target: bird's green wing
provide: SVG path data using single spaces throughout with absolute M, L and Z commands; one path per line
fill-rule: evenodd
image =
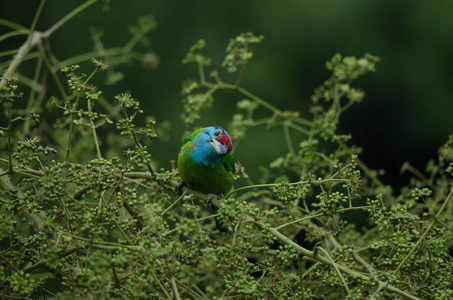
M 235 163 L 233 155 L 230 153 L 228 153 L 225 158 L 224 165 L 224 166 L 227 171 L 231 171 L 234 175 L 235 171 Z
M 191 139 L 191 134 L 188 134 L 188 135 L 184 137 L 182 144 L 183 147 L 187 142 L 189 142 Z

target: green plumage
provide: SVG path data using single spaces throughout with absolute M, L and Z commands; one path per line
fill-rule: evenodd
M 230 151 L 232 146 L 229 136 L 221 127 L 206 127 L 195 131 L 184 139 L 183 144 L 178 157 L 178 163 L 179 173 L 183 181 L 186 185 L 194 190 L 207 194 L 226 194 L 232 189 L 234 180 L 234 159 Z M 216 152 L 211 144 L 219 140 L 220 149 L 226 152 L 220 154 Z M 215 134 L 219 134 L 218 138 Z

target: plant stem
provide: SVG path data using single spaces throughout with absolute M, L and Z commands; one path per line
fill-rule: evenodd
M 34 32 L 37 22 L 42 11 L 42 9 L 44 5 L 46 0 L 41 0 L 40 4 L 36 13 L 33 20 L 32 24 L 30 28 L 30 35 Z
M 448 202 L 449 202 L 453 195 L 453 187 L 452 187 L 449 194 L 448 195 L 446 199 L 436 215 L 436 218 L 438 218 L 446 206 Z
M 11 174 L 15 171 L 13 169 L 12 158 L 12 144 L 11 140 L 12 130 L 12 123 L 11 106 L 11 102 L 9 101 L 7 101 L 7 105 L 8 123 L 7 131 L 8 133 L 8 168 L 7 173 Z
M 97 155 L 97 156 L 100 160 L 102 157 L 99 144 L 97 135 L 96 131 L 96 127 L 93 121 L 90 116 L 89 121 L 90 119 L 90 128 L 91 126 L 94 141 Z M 89 112 L 92 113 L 91 106 L 91 100 L 89 99 L 87 99 L 87 104 Z
M 64 24 L 82 11 L 90 6 L 96 2 L 98 1 L 96 0 L 90 0 L 80 5 L 80 6 L 73 10 L 61 19 L 58 21 L 44 33 L 45 37 L 47 37 L 57 30 Z
M 77 108 L 80 97 L 80 93 L 78 93 L 76 100 L 72 109 L 71 116 L 70 125 L 68 135 L 67 146 L 66 151 L 65 162 L 69 162 L 70 151 L 70 147 L 71 139 L 73 131 L 74 126 L 75 112 L 76 108 Z
M 303 281 L 302 263 L 302 257 L 300 257 L 298 262 L 299 272 L 299 282 L 301 290 L 302 300 L 305 300 L 305 295 Z
M 162 284 L 158 279 L 155 273 L 153 272 L 151 272 L 151 274 L 155 281 L 159 286 L 161 290 L 165 295 L 166 297 L 168 297 L 166 298 L 171 300 L 172 298 L 168 293 Z
M 334 262 L 323 256 L 318 255 L 313 252 L 306 249 L 299 245 L 289 238 L 282 234 L 274 228 L 270 228 L 270 232 L 280 240 L 286 244 L 293 246 L 296 251 L 301 255 L 308 257 L 326 264 L 334 268 L 333 263 L 338 270 L 353 276 L 365 280 L 365 281 L 369 279 L 368 276 L 361 273 L 348 268 Z M 420 298 L 412 295 L 392 285 L 389 284 L 384 287 L 389 291 L 396 293 L 409 299 L 416 300 L 421 300 Z M 261 227 L 263 224 L 256 222 L 254 223 L 257 224 Z M 379 285 L 384 282 L 379 281 Z
M 0 52 L 0 57 L 7 56 L 13 56 L 19 51 L 16 49 L 12 49 L 14 50 L 11 50 Z
M 291 138 L 289 133 L 288 126 L 285 122 L 283 125 L 283 126 L 285 138 L 288 148 L 293 158 L 295 157 L 295 153 L 294 148 L 292 144 Z
M 29 29 L 24 26 L 11 21 L 0 18 L 0 25 L 11 28 L 17 30 L 27 30 Z
M 30 113 L 35 102 L 35 96 L 37 88 L 37 85 L 35 85 L 31 87 L 31 89 L 29 97 L 25 111 L 26 113 Z M 43 59 L 41 56 L 38 59 L 35 70 L 35 73 L 33 78 L 33 82 L 37 83 L 39 78 L 40 73 L 42 69 L 42 65 Z M 26 119 L 24 123 L 24 134 L 28 134 L 30 126 L 30 119 Z
M 329 260 L 331 263 L 331 265 L 334 269 L 335 270 L 347 293 L 349 296 L 350 292 L 348 286 L 342 274 L 338 268 L 338 264 L 336 263 L 335 262 L 327 251 L 320 247 L 318 249 L 322 251 Z
M 22 35 L 29 35 L 29 30 L 27 29 L 20 29 L 22 30 L 18 30 L 10 32 L 9 32 L 0 36 L 0 42 L 7 39 L 11 37 Z
M 436 191 L 437 188 L 436 187 L 424 174 L 411 165 L 409 162 L 405 162 L 401 168 L 401 172 L 403 173 L 406 170 L 410 172 L 420 179 L 423 183 L 427 185 L 434 191 Z
M 242 94 L 270 110 L 275 113 L 281 113 L 281 111 L 272 105 L 265 101 L 259 97 L 255 95 L 241 87 L 233 86 L 232 86 L 228 88 L 231 89 L 233 89 L 238 91 L 238 92 Z
M 176 277 L 172 276 L 170 282 L 171 280 L 171 284 L 176 300 L 180 300 L 181 299 L 179 293 L 175 280 L 175 278 Z
M 186 193 L 185 191 L 179 198 L 175 201 L 166 209 L 161 213 L 161 216 L 165 215 L 165 213 L 169 211 L 172 208 L 182 199 L 183 199 Z
M 289 185 L 293 186 L 311 184 L 319 184 L 335 182 L 347 182 L 347 179 L 341 179 L 330 178 L 326 179 L 317 181 L 309 180 L 305 181 L 301 181 L 289 183 Z M 245 186 L 234 190 L 228 193 L 224 198 L 227 198 L 236 193 L 244 190 L 258 188 L 274 187 L 278 185 L 279 185 L 279 183 L 276 183 L 272 184 L 261 184 Z
M 274 228 L 277 230 L 279 230 L 285 227 L 302 222 L 306 220 L 307 220 L 320 217 L 324 215 L 321 213 L 319 214 L 318 214 L 301 218 L 287 223 L 285 223 Z
M 437 220 L 436 220 L 440 215 L 443 210 L 452 197 L 453 193 L 453 189 L 452 187 L 449 194 L 433 220 L 420 238 L 417 242 L 411 249 L 407 255 L 404 258 L 395 270 L 394 273 L 395 275 L 399 272 L 406 262 L 410 257 L 419 247 L 424 240 L 426 236 L 433 227 Z
M 25 273 L 29 273 L 45 265 L 45 263 L 41 261 L 22 270 Z M 77 251 L 77 248 L 73 248 L 66 251 L 60 255 L 58 256 L 61 258 L 68 256 L 73 253 Z
M 203 64 L 199 63 L 198 64 L 198 72 L 200 77 L 200 81 L 203 86 L 204 84 L 205 86 L 206 82 L 204 71 Z
M 46 53 L 47 53 L 46 50 L 41 47 L 40 46 L 41 54 L 40 58 L 41 57 L 43 58 L 46 65 L 54 80 L 61 95 L 64 100 L 67 100 L 68 96 L 65 91 L 65 90 L 52 65 Z
M 411 249 L 409 252 L 400 263 L 396 269 L 395 268 L 394 275 L 395 275 L 399 272 L 406 262 L 410 257 L 419 247 L 424 240 L 426 236 L 433 227 L 436 222 L 436 221 L 434 218 L 431 223 L 417 242 Z

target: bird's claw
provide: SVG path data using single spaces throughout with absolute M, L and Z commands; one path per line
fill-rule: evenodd
M 182 193 L 182 188 L 187 185 L 184 183 L 186 182 L 182 181 L 180 182 L 176 185 L 175 190 L 179 193 L 177 194 L 182 195 L 183 191 Z
M 208 207 L 212 207 L 212 200 L 215 199 L 221 199 L 223 198 L 223 194 L 215 195 L 217 194 L 207 194 L 206 198 L 204 200 L 206 204 Z
M 224 194 L 218 194 L 220 195 L 212 194 L 207 194 L 206 198 L 204 200 L 207 206 L 211 208 L 214 212 L 215 213 L 217 213 L 218 209 L 217 207 L 213 207 L 212 202 L 213 199 L 217 199 L 219 200 L 223 198 L 224 196 Z M 226 232 L 228 229 L 229 228 L 225 227 L 223 222 L 221 221 L 220 220 L 218 215 L 215 219 L 216 226 L 218 229 L 218 230 L 222 232 Z

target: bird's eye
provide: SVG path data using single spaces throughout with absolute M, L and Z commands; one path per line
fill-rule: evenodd
M 221 135 L 221 131 L 219 130 L 217 130 L 213 132 L 213 136 L 215 137 L 219 137 Z

